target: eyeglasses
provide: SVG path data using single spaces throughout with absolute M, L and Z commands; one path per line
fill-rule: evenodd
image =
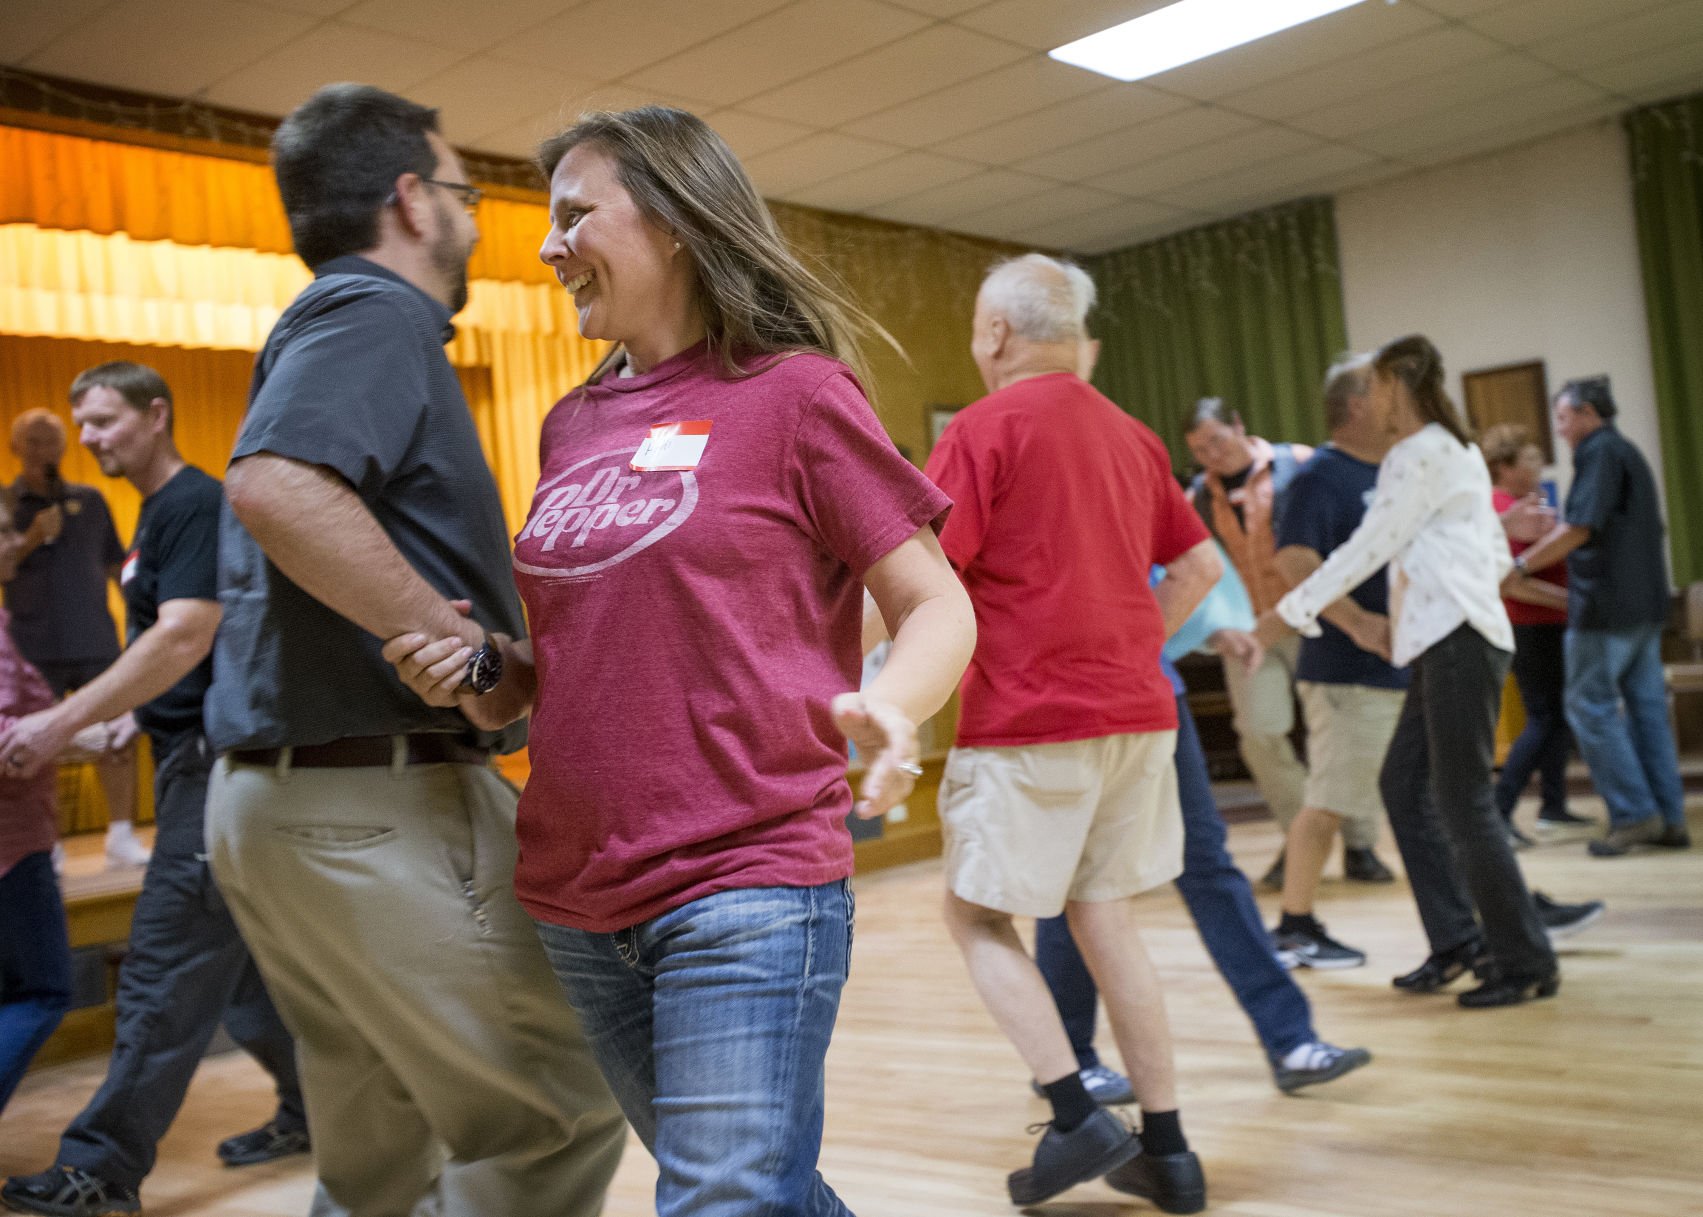
M 484 191 L 480 188 L 464 183 L 423 177 L 419 179 L 422 183 L 444 188 L 455 194 L 466 212 L 471 215 L 475 213 L 476 209 L 484 196 Z M 393 189 L 386 197 L 385 206 L 397 203 L 399 199 L 397 192 Z

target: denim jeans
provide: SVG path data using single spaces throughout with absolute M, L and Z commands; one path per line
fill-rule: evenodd
M 1619 630 L 1568 629 L 1566 637 L 1566 713 L 1597 790 L 1605 798 L 1613 827 L 1628 825 L 1658 814 L 1670 825 L 1684 824 L 1684 798 L 1675 745 L 1668 718 L 1666 685 L 1660 658 L 1660 626 L 1648 625 Z
M 1534 772 L 1540 776 L 1542 813 L 1566 809 L 1566 768 L 1572 743 L 1565 712 L 1566 677 L 1564 640 L 1565 626 L 1558 624 L 1514 625 L 1516 648 L 1511 665 L 1525 714 L 1525 727 L 1508 752 L 1495 788 L 1498 811 L 1508 819 Z
M 157 1145 L 175 1119 L 197 1068 L 219 1024 L 274 1077 L 280 1102 L 275 1117 L 283 1127 L 304 1127 L 305 1115 L 292 1037 L 283 1025 L 205 861 L 204 815 L 211 759 L 198 735 L 183 742 L 161 761 L 155 777 L 157 836 L 132 919 L 129 951 L 118 974 L 116 1039 L 105 1080 L 95 1096 L 63 1133 L 58 1159 L 122 1186 L 138 1187 L 155 1164 Z
M 1209 774 L 1196 727 L 1184 698 L 1177 698 L 1178 726 L 1175 762 L 1184 827 L 1184 870 L 1175 883 L 1217 968 L 1248 1015 L 1270 1059 L 1276 1060 L 1315 1038 L 1308 1001 L 1288 972 L 1277 962 L 1248 881 L 1226 850 L 1226 829 L 1211 792 Z M 1036 959 L 1057 1004 L 1081 1069 L 1100 1064 L 1094 1046 L 1097 990 L 1069 930 L 1065 915 L 1037 921 Z
M 1508 975 L 1533 975 L 1553 969 L 1556 962 L 1494 803 L 1491 786 L 1495 726 L 1509 658 L 1465 623 L 1423 652 L 1413 663 L 1411 685 L 1380 773 L 1380 787 L 1431 951 L 1446 952 L 1482 936 L 1495 966 Z
M 0 877 L 0 1113 L 37 1052 L 53 1032 L 71 1003 L 71 960 L 65 914 L 49 851 L 43 851 L 26 856 Z
M 758 1213 L 792 1217 L 849 1217 L 849 1211 L 816 1171 L 824 1117 L 824 1061 L 848 970 L 853 930 L 853 900 L 848 880 L 815 887 L 739 889 L 713 894 L 616 933 L 596 933 L 540 922 L 539 931 L 547 955 L 583 1026 L 594 1054 L 624 1113 L 658 1163 L 657 1217 L 747 1217 Z

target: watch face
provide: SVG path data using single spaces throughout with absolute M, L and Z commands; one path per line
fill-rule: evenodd
M 503 659 L 501 650 L 487 642 L 470 660 L 467 676 L 467 681 L 474 693 L 481 695 L 491 691 L 500 683 L 503 671 Z

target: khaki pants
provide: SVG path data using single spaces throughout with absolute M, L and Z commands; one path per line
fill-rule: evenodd
M 534 925 L 513 897 L 515 792 L 492 771 L 465 764 L 336 769 L 246 766 L 223 758 L 214 771 L 208 803 L 208 849 L 214 874 L 297 1042 L 321 1192 L 315 1214 L 346 1212 L 354 1217 L 595 1217 L 624 1145 L 625 1124 L 594 1063 L 576 1018 L 549 969 Z
M 1291 634 L 1268 650 L 1260 667 L 1250 673 L 1235 659 L 1224 662 L 1226 686 L 1231 702 L 1241 755 L 1255 783 L 1285 833 L 1302 806 L 1307 769 L 1298 758 L 1289 737 L 1295 725 L 1294 675 L 1298 664 L 1300 637 Z M 1376 843 L 1376 834 L 1357 821 L 1345 821 L 1342 828 L 1346 848 L 1368 848 Z

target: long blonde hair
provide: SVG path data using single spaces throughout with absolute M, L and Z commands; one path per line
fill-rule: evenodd
M 754 355 L 812 351 L 846 362 L 868 388 L 867 370 L 856 345 L 860 336 L 875 335 L 901 351 L 896 341 L 840 287 L 805 266 L 786 243 L 769 210 L 732 150 L 702 119 L 681 109 L 654 105 L 616 112 L 590 112 L 540 146 L 535 162 L 548 180 L 569 150 L 590 143 L 613 159 L 621 184 L 650 221 L 671 234 L 690 252 L 697 277 L 697 302 L 710 350 L 729 377 L 750 374 L 740 361 Z M 618 349 L 603 361 L 589 379 L 594 383 L 623 358 Z

